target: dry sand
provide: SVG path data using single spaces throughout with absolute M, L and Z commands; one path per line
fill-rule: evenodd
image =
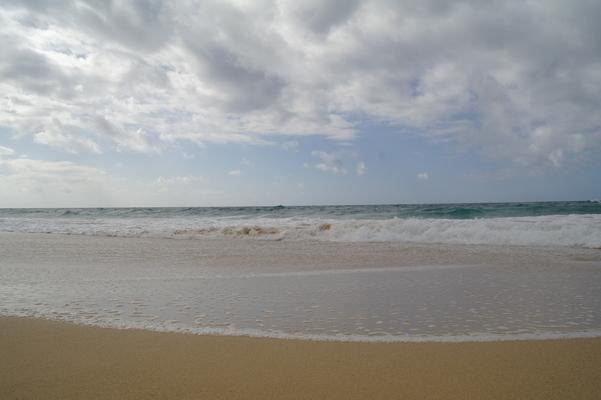
M 3 317 L 0 321 L 0 399 L 386 399 L 601 399 L 601 339 L 478 343 L 408 343 L 386 344 L 364 343 L 334 343 L 231 337 L 202 336 L 95 328 L 41 320 Z

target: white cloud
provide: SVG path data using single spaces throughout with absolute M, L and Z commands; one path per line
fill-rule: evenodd
M 76 206 L 80 204 L 88 204 L 92 201 L 99 204 L 110 201 L 105 191 L 107 179 L 105 172 L 100 169 L 81 165 L 66 161 L 48 161 L 25 158 L 0 160 L 0 168 L 4 168 L 7 172 L 0 175 L 0 204 L 7 206 L 25 207 L 30 206 Z
M 0 156 L 7 156 L 14 155 L 15 153 L 15 151 L 11 148 L 6 147 L 4 146 L 0 146 Z
M 228 175 L 233 176 L 239 176 L 243 173 L 242 172 L 241 170 L 230 170 L 228 173 Z
M 328 152 L 320 150 L 313 150 L 311 153 L 312 156 L 319 158 L 321 162 L 312 165 L 313 168 L 326 172 L 331 172 L 337 175 L 346 175 L 347 171 L 344 167 L 339 153 L 333 152 Z M 308 164 L 304 164 L 305 167 L 312 167 Z
M 153 185 L 159 193 L 166 193 L 173 195 L 181 196 L 183 194 L 189 194 L 198 191 L 199 188 L 205 189 L 205 180 L 202 176 L 186 175 L 184 176 L 159 176 L 153 184 Z
M 0 204 L 5 207 L 79 207 L 83 205 L 94 207 L 121 206 L 162 206 L 166 204 L 177 206 L 191 206 L 211 204 L 223 204 L 224 198 L 223 193 L 217 189 L 211 188 L 203 177 L 194 175 L 174 176 L 161 176 L 152 181 L 134 181 L 118 176 L 112 176 L 103 169 L 84 165 L 68 161 L 48 161 L 25 158 L 0 159 Z
M 366 174 L 367 170 L 367 167 L 365 163 L 361 161 L 361 162 L 358 163 L 356 169 L 356 173 L 358 176 L 362 176 Z
M 601 49 L 598 44 L 601 2 L 444 2 L 412 0 L 394 3 L 386 0 L 307 2 L 286 1 L 236 2 L 161 2 L 39 2 L 7 1 L 0 7 L 0 39 L 4 45 L 0 57 L 0 124 L 41 143 L 71 151 L 99 152 L 107 141 L 121 151 L 156 153 L 177 142 L 271 144 L 280 142 L 274 136 L 320 135 L 341 142 L 353 141 L 362 121 L 381 123 L 434 140 L 443 140 L 521 165 L 560 166 L 584 154 L 598 156 L 601 145 Z M 76 130 L 52 132 L 53 119 Z M 324 161 L 318 169 L 342 173 Z
M 182 184 L 184 185 L 204 182 L 204 178 L 201 176 L 185 175 L 187 176 L 167 176 L 169 177 L 159 176 L 156 181 L 156 184 L 161 185 Z
M 294 151 L 298 151 L 299 145 L 298 141 L 294 140 L 290 140 L 292 141 L 286 141 L 281 144 L 281 147 L 286 150 Z
M 103 171 L 92 167 L 83 166 L 67 161 L 51 161 L 37 160 L 26 158 L 17 158 L 19 159 L 2 160 L 0 163 L 11 171 L 38 179 L 46 177 L 50 178 L 53 175 L 61 175 L 66 176 L 72 181 L 80 178 L 83 180 L 96 176 L 103 175 Z
M 428 180 L 430 176 L 428 172 L 421 172 L 416 175 L 418 180 Z
M 105 135 L 112 139 L 117 145 L 117 149 L 119 151 L 123 149 L 143 153 L 160 152 L 160 146 L 153 143 L 141 127 L 134 130 L 129 130 L 109 122 L 105 117 L 97 116 L 94 121 L 95 126 L 100 133 Z
M 219 190 L 212 188 L 204 177 L 192 175 L 186 175 L 182 176 L 160 176 L 151 185 L 143 184 L 139 184 L 135 189 L 140 193 L 144 194 L 147 200 L 140 200 L 152 205 L 171 204 L 175 203 L 179 206 L 196 206 L 209 203 L 213 203 L 223 194 Z
M 47 130 L 36 133 L 33 137 L 33 142 L 36 143 L 43 144 L 60 149 L 69 153 L 91 152 L 98 154 L 102 153 L 102 152 L 99 146 L 95 141 L 80 135 L 65 133 L 64 132 L 67 128 L 62 125 L 56 118 L 51 124 L 47 126 Z

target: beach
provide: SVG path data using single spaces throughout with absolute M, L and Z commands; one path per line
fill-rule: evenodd
M 43 320 L 1 317 L 0 325 L 0 398 L 5 399 L 347 399 L 516 399 L 596 399 L 601 391 L 601 339 L 592 339 L 475 343 L 347 343 L 236 337 L 207 336 L 87 327 Z
M 216 237 L 116 237 L 108 235 L 12 232 L 2 232 L 0 242 L 0 399 L 287 399 L 407 399 L 515 399 L 595 399 L 601 391 L 601 297 L 601 255 L 597 248 L 481 244 L 419 243 L 392 241 L 272 240 L 246 234 Z
M 288 1 L 198 1 L 0 0 L 0 400 L 139 399 L 442 399 L 601 399 L 601 5 L 601 1 Z
M 0 400 L 95 399 L 447 399 L 601 399 L 601 1 L 339 1 L 65 0 L 0 1 Z

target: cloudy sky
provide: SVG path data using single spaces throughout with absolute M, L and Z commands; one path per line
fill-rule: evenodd
M 2 0 L 0 12 L 0 207 L 29 206 L 171 206 L 509 201 L 601 198 L 601 3 L 597 1 L 443 1 L 273 0 L 202 1 Z

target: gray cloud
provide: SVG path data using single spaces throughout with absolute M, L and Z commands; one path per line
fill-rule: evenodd
M 199 47 L 190 43 L 194 55 L 198 58 L 200 74 L 204 81 L 211 82 L 226 96 L 224 101 L 227 111 L 236 112 L 242 112 L 265 108 L 275 103 L 280 95 L 285 82 L 276 76 L 270 75 L 265 71 L 255 69 L 251 66 L 245 66 L 241 58 L 227 49 L 216 45 L 206 45 Z
M 8 0 L 3 4 L 7 9 L 20 10 L 28 12 L 19 19 L 23 24 L 32 24 L 38 27 L 51 27 L 54 22 L 81 31 L 91 36 L 113 41 L 137 51 L 155 51 L 170 40 L 173 17 L 168 6 L 160 0 L 139 0 L 123 1 L 109 0 L 105 1 L 85 0 L 76 1 L 46 0 Z
M 6 82 L 10 82 L 14 85 L 26 91 L 45 96 L 51 96 L 68 97 L 73 94 L 74 88 L 68 75 L 60 68 L 51 62 L 41 53 L 22 47 L 14 47 L 15 39 L 14 37 L 0 35 L 0 41 L 6 44 L 0 54 L 0 79 Z
M 321 1 L 310 1 L 298 2 L 292 6 L 293 12 L 298 19 L 298 23 L 305 26 L 316 33 L 328 33 L 337 25 L 349 19 L 360 3 L 359 0 L 343 0 Z
M 36 135 L 37 141 L 57 146 L 66 139 L 39 136 L 39 132 L 48 132 L 53 119 L 92 133 L 99 130 L 120 149 L 151 152 L 177 141 L 269 143 L 272 135 L 322 135 L 335 140 L 350 141 L 357 135 L 356 118 L 393 126 L 399 131 L 452 142 L 457 146 L 521 165 L 558 167 L 586 155 L 598 156 L 601 140 L 601 3 L 589 1 L 499 2 L 386 1 L 323 1 L 319 2 L 269 1 L 224 3 L 220 1 L 141 2 L 49 1 L 5 1 L 0 9 L 0 33 L 5 48 L 0 56 L 0 90 L 9 107 L 0 108 L 0 124 L 22 134 Z

